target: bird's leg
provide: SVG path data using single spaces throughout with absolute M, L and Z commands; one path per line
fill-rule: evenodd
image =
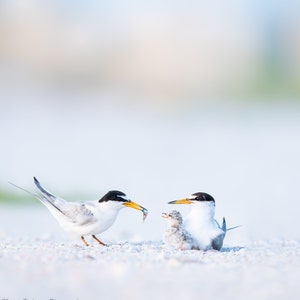
M 81 239 L 86 246 L 90 246 L 89 245 L 84 238 L 84 236 L 81 236 Z
M 94 235 L 91 236 L 101 245 L 106 246 L 108 245 L 104 243 L 100 240 Z

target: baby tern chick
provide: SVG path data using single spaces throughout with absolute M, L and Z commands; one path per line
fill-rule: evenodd
M 225 236 L 227 231 L 225 218 L 223 218 L 222 228 L 214 218 L 215 212 L 215 202 L 214 198 L 210 195 L 202 192 L 198 192 L 191 195 L 190 197 L 179 200 L 168 202 L 170 204 L 191 204 L 192 208 L 184 223 L 186 229 L 191 235 L 196 242 L 199 249 L 202 250 L 207 250 L 211 249 L 220 250 L 222 247 Z
M 144 221 L 148 213 L 147 209 L 132 201 L 122 192 L 113 190 L 104 195 L 100 200 L 87 201 L 83 202 L 69 202 L 50 193 L 42 187 L 38 180 L 34 176 L 34 183 L 42 194 L 35 194 L 21 188 L 23 190 L 33 195 L 45 205 L 53 216 L 56 218 L 60 225 L 65 231 L 73 233 L 81 237 L 83 243 L 87 246 L 89 245 L 83 236 L 90 235 L 101 245 L 106 245 L 94 235 L 104 232 L 112 226 L 115 221 L 120 210 L 125 207 L 129 207 L 143 212 L 143 219 Z
M 162 216 L 164 218 L 168 221 L 169 225 L 169 227 L 165 232 L 163 238 L 164 242 L 167 246 L 168 247 L 181 250 L 187 250 L 196 249 L 196 246 L 194 240 L 190 234 L 183 227 L 183 221 L 180 212 L 176 211 L 177 210 L 173 210 L 169 213 L 163 213 Z

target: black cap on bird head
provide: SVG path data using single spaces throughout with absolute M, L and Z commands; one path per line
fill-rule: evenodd
M 118 207 L 127 207 L 135 209 L 143 212 L 143 219 L 144 221 L 147 216 L 148 212 L 148 210 L 137 203 L 136 203 L 128 198 L 125 193 L 115 190 L 111 190 L 113 191 L 110 191 L 101 198 L 98 202 L 100 203 L 109 202 L 107 201 L 121 202 L 121 205 Z
M 191 200 L 200 201 L 211 201 L 215 203 L 215 202 L 214 198 L 210 195 L 206 193 L 202 192 L 199 192 L 192 194 L 189 199 Z
M 215 201 L 213 197 L 210 195 L 206 193 L 202 192 L 196 192 L 198 193 L 194 193 L 190 196 L 189 197 L 178 200 L 167 202 L 170 204 L 191 204 L 199 202 L 210 202 L 214 204 L 212 205 L 215 205 Z
M 125 202 L 129 200 L 128 198 L 127 200 L 126 194 L 122 192 L 116 190 L 112 190 L 105 194 L 98 202 L 116 201 L 121 202 Z

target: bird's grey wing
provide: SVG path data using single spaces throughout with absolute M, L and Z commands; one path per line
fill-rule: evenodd
M 225 233 L 227 232 L 224 232 L 220 234 L 212 240 L 211 244 L 213 249 L 218 250 L 220 250 L 222 248 L 224 239 L 225 237 Z
M 218 226 L 222 231 L 221 233 L 214 238 L 212 240 L 211 244 L 213 249 L 218 250 L 220 250 L 222 248 L 224 239 L 226 234 L 227 229 L 226 229 L 227 227 L 225 218 L 223 216 L 222 226 L 222 228 L 216 220 L 216 222 Z
M 72 205 L 70 205 L 64 209 L 64 215 L 69 218 L 70 221 L 78 225 L 85 225 L 91 223 L 89 224 L 95 223 L 96 219 L 92 210 L 92 207 L 85 205 L 87 204 L 81 203 L 72 203 Z

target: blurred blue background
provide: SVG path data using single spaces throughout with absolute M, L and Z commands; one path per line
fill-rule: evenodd
M 208 192 L 215 197 L 217 205 L 216 217 L 220 220 L 225 215 L 229 226 L 243 224 L 242 228 L 230 233 L 228 242 L 237 243 L 251 239 L 283 237 L 300 238 L 297 225 L 299 211 L 300 125 L 300 1 L 152 1 L 148 4 L 137 1 L 0 1 L 0 123 L 1 149 L 0 190 L 10 193 L 15 193 L 8 180 L 33 191 L 32 176 L 36 176 L 49 190 L 70 200 L 82 197 L 98 199 L 109 189 L 121 189 L 131 198 L 149 209 L 150 214 L 144 225 L 140 226 L 141 216 L 136 212 L 122 211 L 114 227 L 116 232 L 128 231 L 126 239 L 160 239 L 165 225 L 160 216 L 161 212 L 175 208 L 167 205 L 168 201 L 183 197 L 198 191 Z M 188 207 L 175 207 L 186 214 Z M 11 226 L 2 224 L 7 232 Z M 1 202 L 11 201 L 2 197 Z

